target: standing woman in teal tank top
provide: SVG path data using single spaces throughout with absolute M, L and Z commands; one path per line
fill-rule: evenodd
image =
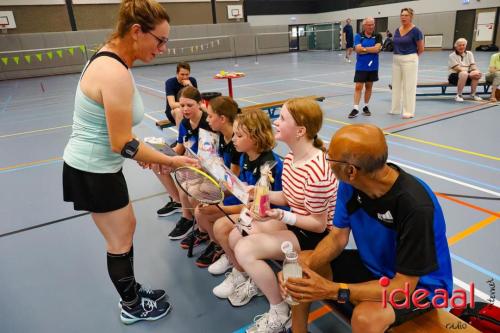
M 136 282 L 133 264 L 133 238 L 136 222 L 122 170 L 123 161 L 127 157 L 143 163 L 157 163 L 173 168 L 185 165 L 194 165 L 195 161 L 186 157 L 170 157 L 158 152 L 134 138 L 132 127 L 141 121 L 145 109 L 129 69 L 137 59 L 148 63 L 165 50 L 170 30 L 169 18 L 164 8 L 154 0 L 122 0 L 116 29 L 104 46 L 85 66 L 76 91 L 73 131 L 64 153 L 63 180 L 64 201 L 73 202 L 76 210 L 90 211 L 92 218 L 105 239 L 107 247 L 107 264 L 109 275 L 120 296 L 121 319 L 123 323 L 130 324 L 140 320 L 154 320 L 164 317 L 170 310 L 165 291 L 147 289 Z

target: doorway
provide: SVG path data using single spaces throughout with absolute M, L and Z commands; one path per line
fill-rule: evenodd
M 298 51 L 307 49 L 307 39 L 305 35 L 305 25 L 290 25 L 289 28 L 289 51 L 292 52 L 296 52 Z
M 474 32 L 474 26 L 476 14 L 476 10 L 464 10 L 456 12 L 456 18 L 454 38 L 453 43 L 459 38 L 464 38 L 468 40 L 467 46 L 467 50 L 471 50 Z

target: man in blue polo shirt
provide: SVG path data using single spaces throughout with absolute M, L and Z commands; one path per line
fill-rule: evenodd
M 305 333 L 310 302 L 322 299 L 329 299 L 342 303 L 351 303 L 354 308 L 351 319 L 352 333 L 381 333 L 431 309 L 430 303 L 423 310 L 420 306 L 431 300 L 439 289 L 445 289 L 451 296 L 452 290 L 452 275 L 450 254 L 447 241 L 444 217 L 438 201 L 432 190 L 421 180 L 407 173 L 395 164 L 387 163 L 388 149 L 383 132 L 373 125 L 358 124 L 346 126 L 337 131 L 331 141 L 327 158 L 339 182 L 333 227 L 329 235 L 324 238 L 313 251 L 304 251 L 300 253 L 304 277 L 300 279 L 288 278 L 286 283 L 280 278 L 283 294 L 287 294 L 301 303 L 292 309 L 292 325 L 294 333 Z M 410 301 L 405 304 L 398 296 L 396 303 L 384 301 L 384 295 L 388 295 L 397 288 L 404 289 L 407 282 Z M 351 231 L 357 248 L 353 250 L 346 249 Z M 414 291 L 416 295 L 426 289 L 428 296 L 417 300 L 411 299 Z
M 354 49 L 357 55 L 356 69 L 354 79 L 355 84 L 354 103 L 352 111 L 349 113 L 348 118 L 355 118 L 359 113 L 359 104 L 361 97 L 363 86 L 365 87 L 364 99 L 365 105 L 363 108 L 363 115 L 367 116 L 371 115 L 368 105 L 371 97 L 373 82 L 378 81 L 379 56 L 378 53 L 380 52 L 382 43 L 382 35 L 374 32 L 375 28 L 375 21 L 372 17 L 368 17 L 363 20 L 363 31 L 355 35 L 354 45 Z

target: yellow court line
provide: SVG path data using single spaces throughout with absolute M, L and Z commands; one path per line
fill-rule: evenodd
M 408 136 L 397 134 L 393 134 L 389 132 L 384 132 L 385 134 L 403 139 L 412 141 L 433 146 L 454 151 L 460 152 L 462 153 L 480 157 L 497 161 L 500 161 L 500 157 L 484 154 L 463 149 L 456 147 L 451 146 L 432 142 Z M 350 123 L 345 122 L 336 120 L 329 118 L 323 118 L 326 120 L 335 123 L 346 125 L 350 125 Z
M 37 133 L 47 131 L 59 129 L 64 128 L 70 127 L 73 125 L 66 125 L 62 126 L 43 129 L 36 130 L 23 132 L 14 133 L 5 135 L 1 135 L 0 138 L 4 138 L 22 135 L 29 134 Z
M 0 171 L 4 171 L 18 168 L 36 165 L 54 161 L 62 160 L 62 157 L 54 157 L 56 158 L 44 159 L 46 160 L 41 160 L 30 162 L 22 163 L 6 167 L 4 167 L 0 168 Z
M 487 218 L 477 223 L 458 233 L 448 238 L 448 243 L 450 246 L 455 244 L 463 239 L 480 230 L 491 224 L 497 220 L 498 220 L 498 216 L 492 215 Z
M 447 145 L 432 142 L 412 137 L 402 135 L 398 134 L 392 134 L 388 132 L 385 133 L 388 135 L 393 136 L 412 141 L 430 145 L 433 146 L 441 148 L 455 151 L 471 155 L 482 157 L 488 159 L 499 161 L 500 161 L 500 157 L 498 157 L 481 153 L 471 151 Z

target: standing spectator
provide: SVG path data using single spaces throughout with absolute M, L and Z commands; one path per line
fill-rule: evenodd
M 186 62 L 181 62 L 177 64 L 176 76 L 169 79 L 165 82 L 166 102 L 166 108 L 165 113 L 168 119 L 178 127 L 183 117 L 179 100 L 178 94 L 182 88 L 188 86 L 192 86 L 197 88 L 197 82 L 194 77 L 190 77 L 190 73 L 191 69 L 190 64 Z
M 162 6 L 154 0 L 123 0 L 119 10 L 117 27 L 107 42 L 87 63 L 78 83 L 74 105 L 73 130 L 63 156 L 63 195 L 65 201 L 73 202 L 75 210 L 89 211 L 93 220 L 106 242 L 108 274 L 121 298 L 119 303 L 121 322 L 128 324 L 143 320 L 151 321 L 164 317 L 170 310 L 165 291 L 145 289 L 135 280 L 133 239 L 136 221 L 122 169 L 126 157 L 144 164 L 158 163 L 167 167 L 174 168 L 187 164 L 195 164 L 194 160 L 182 156 L 168 157 L 136 139 L 132 131 L 132 126 L 138 124 L 143 118 L 144 106 L 130 69 L 137 59 L 147 63 L 165 51 L 170 30 L 169 17 Z M 93 298 L 99 303 L 104 296 L 96 293 Z
M 478 69 L 472 52 L 466 50 L 467 42 L 466 38 L 458 38 L 454 45 L 454 49 L 455 51 L 450 54 L 448 64 L 450 73 L 448 79 L 449 83 L 457 87 L 457 94 L 455 97 L 455 101 L 460 102 L 464 101 L 462 94 L 465 85 L 471 85 L 471 96 L 476 101 L 480 101 L 483 99 L 475 94 L 479 79 L 482 77 L 482 73 Z
M 381 34 L 374 32 L 375 28 L 375 21 L 372 17 L 368 17 L 363 20 L 363 32 L 356 34 L 354 43 L 355 47 L 354 49 L 357 54 L 356 69 L 354 79 L 355 85 L 354 104 L 353 109 L 348 116 L 348 118 L 353 118 L 357 116 L 359 112 L 359 104 L 361 97 L 363 86 L 365 87 L 363 115 L 367 116 L 371 116 L 368 106 L 372 91 L 373 82 L 378 81 L 379 55 L 377 54 L 381 51 L 382 38 Z
M 415 113 L 416 93 L 417 78 L 419 57 L 424 51 L 423 33 L 412 22 L 414 11 L 410 8 L 402 8 L 400 15 L 401 26 L 397 28 L 394 34 L 394 52 L 392 70 L 393 74 L 392 83 L 392 101 L 391 114 L 401 114 L 401 101 L 402 103 L 402 116 L 404 119 L 413 118 Z
M 497 102 L 496 96 L 496 92 L 498 87 L 500 84 L 500 53 L 498 52 L 491 56 L 489 67 L 489 71 L 486 75 L 486 81 L 487 83 L 492 85 L 492 91 L 490 99 L 491 102 Z
M 343 38 L 345 45 L 346 49 L 346 53 L 345 58 L 347 62 L 351 63 L 351 62 L 350 58 L 353 50 L 353 43 L 354 45 L 353 36 L 353 29 L 351 25 L 351 20 L 349 17 L 346 21 L 346 24 L 343 29 Z

